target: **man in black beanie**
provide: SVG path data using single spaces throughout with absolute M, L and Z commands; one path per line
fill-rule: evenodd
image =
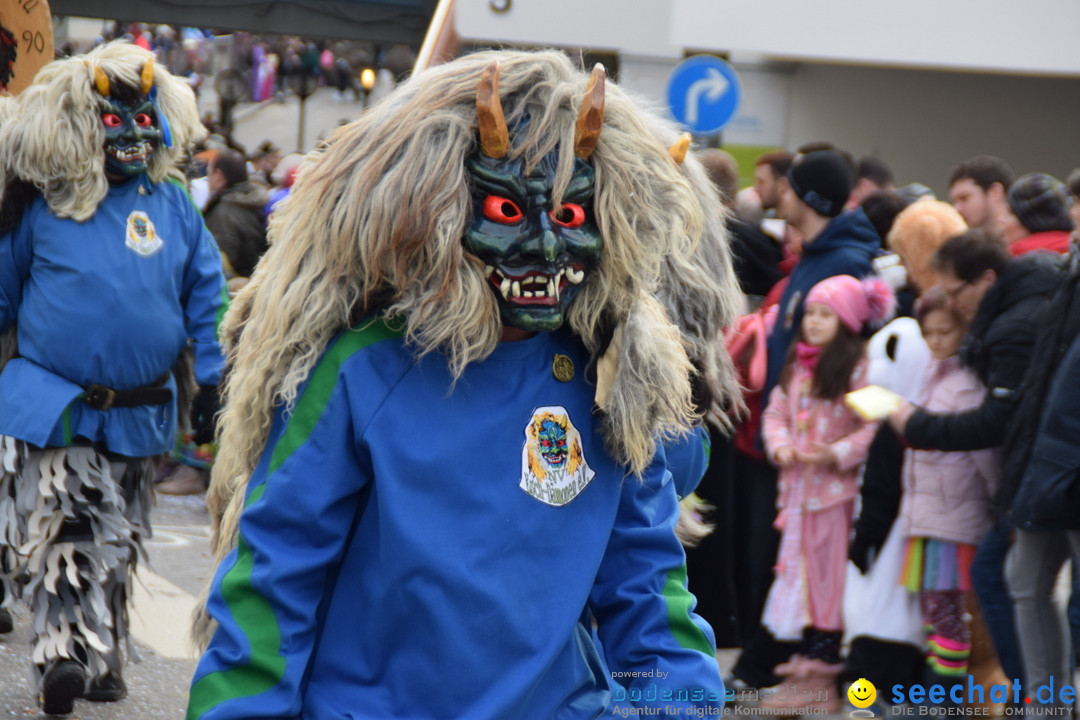
M 766 395 L 776 383 L 791 341 L 796 335 L 802 319 L 804 298 L 813 285 L 828 277 L 844 274 L 862 278 L 871 272 L 871 262 L 880 247 L 880 239 L 861 208 L 843 212 L 854 183 L 854 176 L 850 165 L 839 152 L 831 150 L 820 150 L 797 156 L 789 169 L 787 187 L 782 190 L 777 210 L 781 216 L 802 235 L 802 254 L 790 277 L 780 301 L 779 316 L 768 345 L 768 373 L 765 389 Z
M 777 213 L 798 231 L 803 238 L 801 257 L 791 273 L 779 303 L 779 315 L 767 345 L 768 371 L 764 394 L 766 400 L 777 381 L 790 345 L 801 324 L 805 296 L 814 285 L 828 277 L 845 274 L 861 279 L 872 272 L 872 260 L 881 245 L 878 234 L 860 207 L 843 213 L 854 183 L 854 173 L 850 164 L 840 153 L 833 150 L 817 150 L 797 155 L 787 173 L 788 182 L 781 191 Z M 772 668 L 787 658 L 795 646 L 776 642 L 764 628 L 759 627 L 744 648 L 731 678 L 737 686 L 766 687 L 780 682 Z M 772 526 L 775 515 L 776 470 L 766 465 L 769 472 L 761 481 L 771 497 L 758 496 L 746 512 L 753 515 L 751 522 L 753 536 L 747 543 L 761 550 L 760 557 L 768 557 L 768 563 L 753 581 L 763 583 L 760 597 L 762 604 L 772 578 L 771 571 L 778 547 L 778 535 Z M 838 652 L 840 639 L 831 637 L 818 644 Z

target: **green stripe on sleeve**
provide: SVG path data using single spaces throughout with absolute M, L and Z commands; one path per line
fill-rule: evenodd
M 356 352 L 376 342 L 400 336 L 402 331 L 392 329 L 379 320 L 361 327 L 351 329 L 338 339 L 313 371 L 311 379 L 295 409 L 283 434 L 274 447 L 268 470 L 268 475 L 276 471 L 287 458 L 307 440 L 314 428 L 336 384 L 339 370 L 343 362 Z
M 669 626 L 673 636 L 681 647 L 699 651 L 710 656 L 715 655 L 715 649 L 702 629 L 689 617 L 694 600 L 693 595 L 686 589 L 687 571 L 685 564 L 668 572 L 662 592 L 666 602 Z
M 221 300 L 215 318 L 215 336 L 220 342 L 221 336 L 220 329 L 224 317 L 229 308 L 230 301 L 227 282 L 222 273 L 222 285 Z
M 248 663 L 225 670 L 209 673 L 195 682 L 191 689 L 187 720 L 196 720 L 221 703 L 235 699 L 254 696 L 269 690 L 279 683 L 286 670 L 286 661 L 281 649 L 281 630 L 272 605 L 253 587 L 251 578 L 254 567 L 253 553 L 240 532 L 238 536 L 236 561 L 221 579 L 221 596 L 248 643 L 250 655 Z M 247 508 L 261 498 L 272 474 L 310 437 L 333 392 L 341 365 L 354 353 L 379 341 L 400 336 L 402 329 L 392 329 L 380 320 L 374 320 L 346 332 L 332 345 L 316 367 L 281 436 L 274 444 L 265 482 L 252 491 L 245 504 Z
M 248 663 L 222 672 L 209 673 L 192 686 L 187 718 L 198 718 L 213 707 L 229 699 L 254 696 L 270 689 L 279 682 L 285 671 L 285 659 L 281 653 L 281 632 L 272 607 L 262 596 L 252 590 L 250 579 L 254 564 L 253 554 L 242 536 L 238 536 L 236 563 L 223 578 L 221 589 L 224 600 L 250 643 L 251 657 Z M 265 484 L 252 491 L 248 504 L 259 500 L 265 488 Z

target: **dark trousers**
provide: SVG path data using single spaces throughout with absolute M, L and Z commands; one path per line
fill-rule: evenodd
M 737 620 L 738 611 L 736 600 L 738 585 L 732 553 L 734 518 L 732 492 L 734 484 L 734 452 L 729 440 L 709 426 L 712 447 L 708 468 L 695 492 L 715 509 L 708 516 L 715 529 L 696 547 L 687 549 L 688 587 L 697 600 L 696 612 L 712 626 L 716 635 L 717 648 L 738 647 L 740 642 Z
M 971 579 L 989 632 L 1002 668 L 1008 678 L 1024 680 L 1022 660 L 1016 631 L 1013 604 L 1005 576 L 1005 562 L 1011 546 L 1012 525 L 1006 520 L 1000 518 L 980 543 L 971 568 Z
M 740 635 L 743 650 L 733 671 L 735 676 L 753 687 L 768 687 L 781 681 L 773 672 L 773 668 L 801 649 L 801 642 L 778 642 L 761 623 L 763 607 L 774 577 L 773 568 L 777 559 L 780 535 L 773 525 L 776 515 L 777 485 L 777 471 L 764 460 L 755 459 L 739 453 L 735 462 L 735 528 L 733 553 L 736 572 Z

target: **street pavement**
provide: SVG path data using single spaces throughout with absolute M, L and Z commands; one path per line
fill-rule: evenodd
M 140 662 L 130 664 L 123 675 L 130 691 L 127 699 L 117 703 L 93 703 L 77 700 L 74 714 L 67 717 L 77 720 L 180 720 L 184 717 L 190 680 L 195 668 L 195 657 L 188 640 L 190 620 L 197 596 L 209 578 L 212 569 L 208 546 L 209 522 L 203 495 L 180 497 L 159 495 L 151 517 L 155 535 L 147 544 L 150 565 L 141 564 L 135 584 L 131 625 Z M 0 718 L 45 718 L 38 709 L 33 689 L 28 609 L 19 604 L 14 610 L 16 625 L 14 633 L 0 637 Z

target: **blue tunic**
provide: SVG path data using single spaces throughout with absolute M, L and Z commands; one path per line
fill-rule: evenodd
M 421 719 L 594 718 L 620 699 L 686 713 L 691 705 L 719 714 L 724 699 L 711 628 L 692 611 L 694 600 L 686 589 L 685 558 L 672 530 L 679 510 L 662 449 L 641 482 L 605 454 L 591 388 L 583 379 L 586 358 L 577 342 L 562 334 L 542 333 L 521 342 L 501 343 L 489 359 L 471 364 L 454 386 L 442 356 L 432 355 L 417 363 L 397 333 L 376 322 L 340 335 L 311 375 L 292 414 L 279 413 L 248 489 L 237 548 L 218 568 L 207 607 L 220 624 L 196 671 L 187 718 Z M 551 364 L 556 353 L 571 357 L 577 372 L 569 383 L 554 378 Z M 591 635 L 595 618 L 604 657 Z
M 79 399 L 88 384 L 95 383 L 116 389 L 130 389 L 154 383 L 171 369 L 190 338 L 193 344 L 197 382 L 209 385 L 219 382 L 223 363 L 216 330 L 227 299 L 218 249 L 183 187 L 170 182 L 155 184 L 141 178 L 111 188 L 92 217 L 85 222 L 56 218 L 40 195 L 27 207 L 18 226 L 0 238 L 0 332 L 16 321 L 20 355 L 0 372 L 0 432 L 40 446 L 66 446 L 76 437 L 103 443 L 114 452 L 139 458 L 171 450 L 177 434 L 175 398 L 171 405 L 95 410 Z M 166 386 L 176 391 L 171 377 Z

